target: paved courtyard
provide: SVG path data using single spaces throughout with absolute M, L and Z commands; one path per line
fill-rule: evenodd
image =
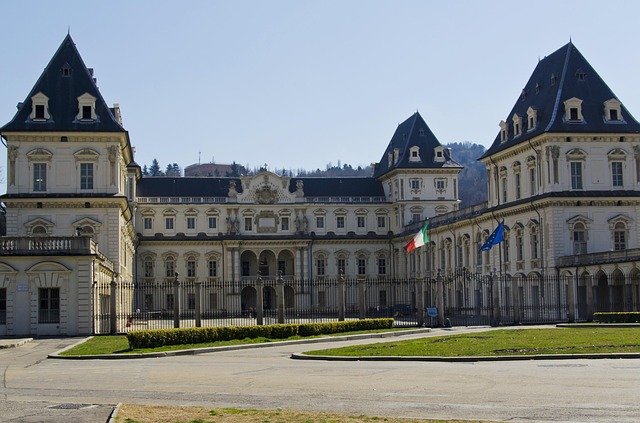
M 0 350 L 0 399 L 0 422 L 106 422 L 113 405 L 121 403 L 276 409 L 280 408 L 384 416 L 445 419 L 450 418 L 522 422 L 637 422 L 640 418 L 640 359 L 565 360 L 461 363 L 373 361 L 348 362 L 291 360 L 290 355 L 308 350 L 334 347 L 340 343 L 297 344 L 164 358 L 111 360 L 47 360 L 47 355 L 73 343 L 79 339 L 38 339 L 17 347 Z M 366 339 L 347 343 L 366 343 L 384 341 L 389 339 Z M 453 333 L 481 329 L 454 329 Z M 436 332 L 414 336 L 432 336 L 443 332 Z

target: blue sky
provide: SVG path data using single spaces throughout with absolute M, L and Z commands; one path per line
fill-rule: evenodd
M 11 120 L 18 102 L 23 101 L 69 30 L 87 66 L 94 68 L 100 90 L 108 104 L 119 103 L 136 152 L 136 161 L 142 166 L 157 158 L 163 168 L 174 162 L 183 167 L 197 162 L 238 163 L 255 167 L 266 163 L 270 170 L 324 168 L 329 163 L 364 165 L 379 161 L 397 125 L 418 110 L 441 143 L 468 141 L 489 146 L 498 132 L 498 123 L 507 115 L 539 60 L 572 40 L 635 117 L 640 117 L 640 56 L 638 52 L 640 3 L 615 1 L 375 1 L 113 1 L 88 3 L 61 0 L 4 2 L 0 6 L 2 21 L 0 85 L 0 124 Z M 6 174 L 6 149 L 1 155 L 2 177 Z

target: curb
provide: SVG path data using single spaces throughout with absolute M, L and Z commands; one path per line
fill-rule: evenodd
M 294 353 L 290 358 L 301 360 L 347 361 L 412 361 L 435 362 L 479 362 L 512 361 L 539 360 L 555 360 L 598 359 L 640 359 L 640 353 L 613 353 L 591 354 L 557 354 L 535 355 L 519 355 L 497 356 L 479 356 L 475 357 L 471 356 L 450 357 L 436 356 L 427 357 L 419 356 L 317 356 Z
M 286 345 L 309 344 L 327 342 L 337 342 L 353 340 L 383 338 L 390 338 L 431 332 L 430 328 L 412 330 L 376 333 L 374 334 L 364 334 L 350 335 L 335 337 L 327 337 L 307 339 L 250 344 L 227 346 L 198 348 L 182 350 L 149 353 L 129 354 L 78 355 L 68 356 L 62 356 L 61 353 L 82 343 L 92 338 L 91 336 L 81 341 L 52 354 L 48 355 L 48 358 L 55 359 L 85 360 L 102 359 L 134 359 L 155 358 L 177 356 L 193 355 L 226 351 L 240 350 L 252 348 L 266 348 Z
M 33 341 L 33 338 L 22 338 L 24 339 L 19 339 L 12 342 L 11 340 L 0 340 L 0 349 L 4 349 L 13 348 L 23 345 L 29 342 Z

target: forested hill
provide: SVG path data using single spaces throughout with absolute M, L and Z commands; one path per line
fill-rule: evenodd
M 443 145 L 451 150 L 452 158 L 465 167 L 460 174 L 458 185 L 461 202 L 460 208 L 486 201 L 487 197 L 487 178 L 485 166 L 477 160 L 485 152 L 485 148 L 481 145 L 465 142 L 456 142 Z M 298 169 L 268 169 L 264 167 L 251 168 L 248 163 L 245 167 L 234 163 L 230 166 L 235 171 L 222 175 L 208 175 L 211 176 L 231 176 L 238 177 L 242 175 L 252 175 L 264 170 L 269 170 L 280 175 L 285 175 L 293 177 L 345 177 L 372 176 L 373 170 L 371 166 L 353 166 L 349 164 L 342 164 L 339 160 L 336 165 L 331 163 L 327 164 L 324 170 L 318 169 L 314 170 Z M 182 171 L 176 163 L 169 164 L 164 172 L 157 161 L 153 159 L 152 164 L 148 167 L 144 165 L 142 171 L 143 176 L 182 176 Z

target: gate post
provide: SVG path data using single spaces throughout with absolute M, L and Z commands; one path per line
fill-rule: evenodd
M 512 289 L 513 317 L 513 324 L 520 324 L 521 320 L 520 305 L 520 299 L 518 281 L 519 277 L 515 277 L 511 279 Z
M 174 328 L 180 328 L 180 282 L 178 278 L 179 275 L 178 272 L 175 272 L 175 276 L 173 284 L 173 290 L 174 302 L 173 306 L 174 324 Z
M 116 334 L 117 332 L 117 284 L 115 279 L 117 278 L 117 274 L 113 274 L 110 284 L 110 334 Z
M 443 327 L 445 326 L 444 297 L 444 278 L 441 269 L 438 269 L 436 281 L 437 308 L 438 310 L 438 326 Z
M 195 287 L 195 326 L 197 327 L 201 327 L 201 281 L 197 279 L 194 283 Z
M 263 318 L 264 314 L 263 307 L 264 286 L 262 278 L 259 271 L 256 280 L 257 284 L 256 303 L 256 325 L 263 325 L 264 323 Z
M 418 327 L 423 327 L 425 324 L 425 318 L 424 295 L 424 278 L 417 278 L 415 282 L 416 297 L 417 317 L 417 323 Z
M 498 326 L 501 320 L 500 311 L 500 279 L 496 279 L 496 273 L 495 269 L 490 273 L 490 284 L 492 300 L 492 313 L 491 326 Z
M 282 271 L 279 271 L 277 282 L 277 288 L 278 290 L 276 295 L 277 301 L 277 305 L 278 323 L 283 324 L 285 323 L 284 302 L 284 283 L 282 277 Z
M 359 278 L 357 282 L 358 288 L 358 293 L 359 293 L 358 297 L 359 319 L 366 319 L 366 287 L 364 278 Z
M 344 321 L 346 312 L 345 293 L 345 281 L 344 274 L 341 268 L 338 283 L 337 301 L 338 311 L 338 321 Z
M 593 275 L 584 275 L 586 288 L 587 316 L 587 321 L 589 322 L 593 321 L 594 306 L 593 301 L 594 301 L 593 284 Z
M 562 278 L 566 281 L 567 287 L 567 293 L 568 321 L 571 323 L 575 322 L 575 291 L 577 288 L 577 272 L 574 278 L 570 278 L 565 276 Z

